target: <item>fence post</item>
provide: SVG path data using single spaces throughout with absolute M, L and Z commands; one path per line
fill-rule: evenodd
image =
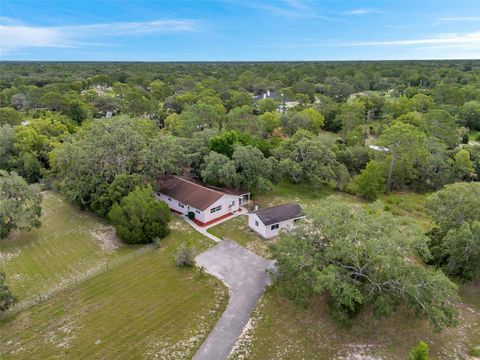
M 75 275 L 74 279 L 75 277 L 75 285 L 78 286 L 77 278 Z
M 106 269 L 109 270 L 108 260 L 107 262 L 106 260 Z
M 41 302 L 41 294 L 40 293 L 38 294 L 39 302 Z

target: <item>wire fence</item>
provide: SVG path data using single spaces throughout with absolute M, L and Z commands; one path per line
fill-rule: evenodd
M 152 244 L 146 245 L 141 248 L 121 257 L 99 263 L 98 266 L 89 269 L 80 274 L 75 275 L 68 279 L 64 280 L 61 284 L 46 292 L 41 292 L 30 298 L 17 303 L 14 307 L 4 312 L 3 316 L 11 315 L 39 304 L 42 302 L 46 301 L 67 290 L 75 287 L 85 282 L 86 281 L 128 262 L 145 254 L 155 249 L 158 246 L 154 243 Z

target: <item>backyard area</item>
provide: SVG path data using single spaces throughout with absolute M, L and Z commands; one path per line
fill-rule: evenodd
M 178 268 L 174 262 L 174 252 L 183 241 L 188 241 L 200 251 L 212 245 L 211 241 L 196 232 L 176 217 L 171 224 L 172 231 L 162 242 L 161 247 L 101 274 L 39 305 L 1 319 L 0 347 L 2 351 L 1 357 L 7 359 L 86 358 L 118 358 L 181 359 L 190 358 L 203 341 L 223 311 L 228 299 L 226 288 L 219 281 L 193 268 Z
M 41 227 L 29 232 L 14 232 L 0 242 L 0 269 L 7 274 L 7 281 L 13 291 L 18 297 L 22 301 L 40 293 L 46 293 L 73 281 L 74 276 L 80 277 L 106 266 L 106 262 L 114 260 L 126 255 L 140 247 L 134 246 L 128 246 L 123 244 L 118 240 L 112 227 L 103 220 L 88 212 L 83 212 L 68 203 L 60 194 L 50 191 L 43 192 Z

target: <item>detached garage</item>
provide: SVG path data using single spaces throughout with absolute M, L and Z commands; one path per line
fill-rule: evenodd
M 294 228 L 296 222 L 304 217 L 302 209 L 298 204 L 284 204 L 254 211 L 248 214 L 249 219 L 248 222 L 250 228 L 264 238 L 271 238 L 278 235 L 281 230 L 288 231 Z

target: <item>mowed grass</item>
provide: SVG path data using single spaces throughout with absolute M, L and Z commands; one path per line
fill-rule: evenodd
M 274 241 L 272 240 L 263 239 L 248 227 L 248 220 L 247 216 L 239 216 L 237 217 L 213 227 L 207 231 L 221 239 L 228 239 L 236 242 L 251 251 L 265 258 L 269 258 L 270 254 L 268 250 L 268 245 Z
M 440 333 L 433 332 L 427 321 L 416 319 L 414 315 L 405 309 L 401 309 L 391 317 L 378 319 L 374 319 L 370 311 L 364 311 L 355 320 L 351 328 L 342 327 L 334 322 L 329 315 L 326 298 L 317 298 L 309 308 L 298 307 L 280 295 L 275 287 L 268 290 L 255 311 L 251 321 L 252 327 L 240 340 L 238 349 L 233 359 L 245 358 L 252 359 L 392 359 L 404 360 L 408 357 L 409 350 L 421 340 L 429 344 L 432 358 L 445 359 L 466 359 L 469 350 L 480 344 L 480 306 L 479 301 L 480 283 L 471 283 L 462 286 L 461 292 L 463 303 L 459 306 L 460 314 L 460 325 L 454 328 L 449 328 Z
M 189 359 L 203 341 L 225 308 L 228 297 L 226 288 L 217 280 L 193 268 L 178 268 L 174 262 L 174 254 L 178 246 L 187 239 L 201 251 L 214 243 L 196 232 L 179 219 L 173 221 L 171 234 L 163 240 L 161 247 L 101 274 L 44 303 L 0 320 L 0 347 L 4 359 L 45 359 L 49 358 L 66 359 Z
M 330 200 L 336 202 L 343 202 L 351 204 L 360 204 L 365 203 L 361 198 L 337 191 L 336 191 L 327 185 L 323 185 L 318 188 L 312 188 L 306 185 L 300 184 L 295 184 L 284 181 L 274 186 L 272 190 L 264 194 L 257 195 L 254 199 L 254 204 L 259 206 L 261 208 L 288 203 L 297 203 L 307 210 L 310 208 L 318 205 L 320 201 L 330 197 Z
M 29 232 L 18 232 L 12 233 L 5 239 L 0 240 L 0 269 L 7 274 L 7 281 L 13 291 L 21 301 L 72 282 L 74 276 L 81 276 L 87 272 L 91 272 L 100 267 L 105 267 L 105 262 L 127 254 L 139 247 L 122 245 L 115 235 L 113 228 L 101 219 L 87 212 L 83 212 L 68 203 L 60 194 L 50 191 L 43 192 L 41 227 Z

